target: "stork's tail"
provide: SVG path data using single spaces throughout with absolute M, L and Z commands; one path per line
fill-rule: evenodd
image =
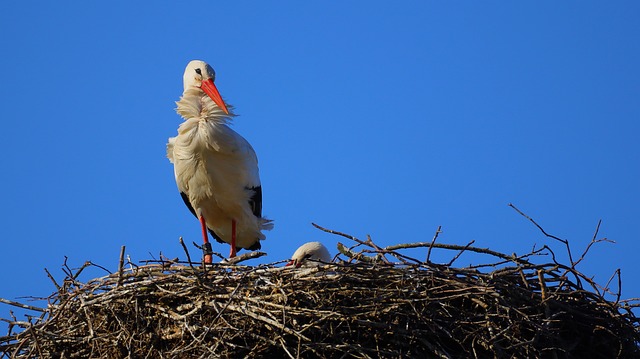
M 263 217 L 259 219 L 260 223 L 260 229 L 263 230 L 272 230 L 274 226 L 273 220 L 271 220 Z
M 263 230 L 272 230 L 274 226 L 274 224 L 272 220 L 262 217 L 258 219 L 259 221 L 260 235 L 259 239 L 261 240 L 265 240 L 267 236 L 262 233 Z

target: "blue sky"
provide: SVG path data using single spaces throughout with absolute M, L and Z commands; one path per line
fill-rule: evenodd
M 177 238 L 182 235 L 188 243 L 201 240 L 198 223 L 180 200 L 165 149 L 167 138 L 174 135 L 181 120 L 173 108 L 182 91 L 182 72 L 191 59 L 204 59 L 216 69 L 218 89 L 239 115 L 233 127 L 252 143 L 259 157 L 266 215 L 277 223 L 262 246 L 269 256 L 254 263 L 284 260 L 304 241 L 321 240 L 334 251 L 338 238 L 312 228 L 311 221 L 364 239 L 368 233 L 380 245 L 430 240 L 437 227 L 442 225 L 441 243 L 465 244 L 474 239 L 477 246 L 520 255 L 536 245 L 550 244 L 560 253 L 564 250 L 506 205 L 513 203 L 536 220 L 547 232 L 570 241 L 577 257 L 591 240 L 599 218 L 603 220 L 599 235 L 618 242 L 598 244 L 577 268 L 603 285 L 618 267 L 623 275 L 623 298 L 640 297 L 637 261 L 640 233 L 638 223 L 640 134 L 640 35 L 638 2 L 434 2 L 298 2 L 213 4 L 209 2 L 69 4 L 17 1 L 0 3 L 0 99 L 3 110 L 3 200 L 0 231 L 5 255 L 0 297 L 46 296 L 55 289 L 42 269 L 46 267 L 61 280 L 64 255 L 74 268 L 88 260 L 115 270 L 121 244 L 134 261 L 165 255 L 184 257 Z M 462 256 L 457 265 L 475 263 L 479 258 Z M 439 252 L 433 259 L 447 262 L 452 254 Z M 0 305 L 0 316 L 7 317 L 10 307 Z M 214 245 L 214 250 L 227 254 L 228 246 Z M 93 270 L 85 279 L 104 274 Z

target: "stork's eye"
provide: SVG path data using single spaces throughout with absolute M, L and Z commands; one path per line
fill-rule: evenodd
M 307 254 L 302 258 L 306 259 L 310 259 L 312 255 L 313 254 Z
M 200 68 L 196 68 L 198 69 L 195 69 L 195 72 L 201 76 L 202 76 L 202 73 Z

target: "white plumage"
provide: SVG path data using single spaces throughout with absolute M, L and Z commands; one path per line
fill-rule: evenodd
M 203 228 L 205 247 L 208 242 L 205 227 L 220 242 L 232 243 L 235 238 L 235 246 L 232 245 L 230 256 L 235 256 L 236 248 L 260 249 L 260 240 L 266 239 L 261 230 L 269 230 L 273 226 L 271 221 L 262 217 L 262 194 L 256 154 L 250 144 L 240 135 L 227 126 L 234 114 L 229 112 L 226 105 L 222 100 L 214 84 L 215 72 L 206 62 L 195 60 L 189 63 L 184 72 L 184 93 L 177 103 L 177 112 L 186 120 L 178 127 L 178 135 L 169 139 L 167 146 L 167 156 L 173 164 L 177 186 L 187 206 L 200 221 Z M 210 256 L 205 255 L 205 261 L 210 262 Z
M 326 262 L 331 262 L 332 258 L 327 248 L 321 242 L 308 242 L 299 247 L 292 256 L 290 262 L 287 263 L 287 266 L 293 265 L 296 267 L 311 267 L 321 265 L 321 263 L 317 261 Z

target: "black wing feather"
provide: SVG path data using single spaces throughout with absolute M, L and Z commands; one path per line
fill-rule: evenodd
M 260 185 L 256 187 L 248 188 L 254 191 L 249 201 L 249 205 L 252 207 L 252 212 L 257 218 L 261 218 L 262 214 L 262 190 Z M 252 246 L 247 249 L 252 250 L 257 250 L 261 249 L 261 245 L 260 241 L 256 241 Z
M 256 217 L 261 218 L 262 214 L 262 191 L 261 186 L 256 186 L 258 187 L 246 188 L 251 190 L 255 191 L 254 192 L 249 201 L 253 213 Z

